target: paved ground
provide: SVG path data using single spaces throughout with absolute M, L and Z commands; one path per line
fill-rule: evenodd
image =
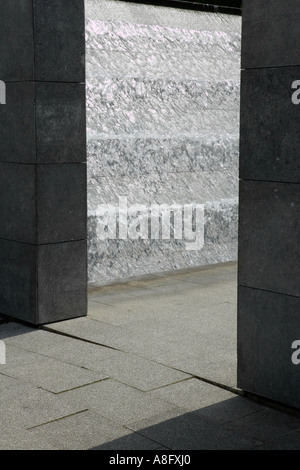
M 159 450 L 238 449 L 300 449 L 300 418 L 241 396 L 236 384 L 236 264 L 225 265 L 167 275 L 151 276 L 117 285 L 90 289 L 89 298 L 89 312 L 87 317 L 53 324 L 37 329 L 2 319 L 0 326 L 0 338 L 6 344 L 6 364 L 0 366 L 0 450 L 35 449 Z

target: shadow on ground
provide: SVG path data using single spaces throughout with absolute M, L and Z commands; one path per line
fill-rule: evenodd
M 142 422 L 128 426 L 134 433 L 93 448 L 89 450 L 126 450 L 139 449 L 136 445 L 139 435 L 153 441 L 153 450 L 238 450 L 300 450 L 300 419 L 270 408 L 261 405 L 243 397 L 238 396 L 192 412 L 182 414 L 161 422 L 161 416 L 148 421 L 149 425 L 144 427 Z

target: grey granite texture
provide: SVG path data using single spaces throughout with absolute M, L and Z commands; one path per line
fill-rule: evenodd
M 0 241 L 0 313 L 5 315 L 37 325 L 87 315 L 87 231 L 86 227 L 87 207 L 86 151 L 85 68 L 85 31 L 84 0 L 0 0 L 0 80 L 5 82 L 6 104 L 0 107 L 0 208 L 1 218 Z
M 241 94 L 241 135 L 239 219 L 239 257 L 238 276 L 239 292 L 238 315 L 238 386 L 247 391 L 299 409 L 299 375 L 297 346 L 299 335 L 300 258 L 299 247 L 299 211 L 300 207 L 299 166 L 299 109 L 298 91 L 300 67 L 299 34 L 300 2 L 273 0 L 262 2 L 255 0 L 245 0 L 243 6 L 242 69 Z M 249 429 L 252 434 L 251 420 L 249 420 Z M 294 364 L 294 345 L 296 360 Z
M 1 80 L 9 81 L 29 81 L 33 80 L 59 82 L 84 82 L 85 78 L 84 8 L 84 0 L 9 0 L 11 1 L 1 0 L 0 5 L 1 14 L 0 41 L 0 54 L 1 58 L 0 71 Z M 77 56 L 80 60 L 73 60 Z
M 0 237 L 5 239 L 34 244 L 56 243 L 66 241 L 86 239 L 86 164 L 71 164 L 38 165 L 10 163 L 0 163 L 0 182 L 1 186 L 0 201 L 0 208 L 2 220 L 0 231 Z
M 44 245 L 34 245 L 1 239 L 0 244 L 1 289 L 0 298 L 0 310 L 2 314 L 34 324 L 41 324 L 73 318 L 83 315 L 87 308 L 86 240 Z
M 292 296 L 239 286 L 238 333 L 238 387 L 248 391 L 294 407 L 299 408 L 300 404 L 298 391 L 300 384 L 300 370 L 298 365 L 292 361 L 292 356 L 295 351 L 298 360 L 297 348 L 292 348 L 292 343 L 300 338 L 299 320 L 300 298 Z
M 82 162 L 86 161 L 86 122 L 85 99 L 85 85 L 80 83 L 8 82 L 6 86 L 6 94 L 7 102 L 5 106 L 1 106 L 0 119 L 0 136 L 1 140 L 0 161 L 7 162 L 30 163 L 63 163 Z
M 300 293 L 299 281 L 300 271 L 299 234 L 300 189 L 299 184 L 256 181 L 241 181 L 240 185 L 239 222 L 239 285 L 276 292 L 299 297 Z
M 259 0 L 243 0 L 243 31 L 242 54 L 242 68 L 255 68 L 285 66 L 299 65 L 300 57 L 300 40 L 299 33 L 300 5 L 298 1 L 290 0 L 283 1 L 279 0 L 271 0 L 267 2 L 262 2 Z
M 237 253 L 238 152 L 239 142 L 240 18 L 227 15 L 217 15 L 150 6 L 108 1 L 100 2 L 96 0 L 86 0 L 87 139 L 88 205 L 88 230 L 89 282 L 98 284 L 119 278 L 192 266 L 236 260 Z M 102 220 L 99 214 L 106 203 L 117 211 L 120 196 L 126 197 L 129 204 L 203 205 L 205 241 L 203 248 L 192 251 L 186 249 L 185 240 L 152 240 L 149 232 L 149 239 L 122 239 L 109 237 L 104 240 L 98 235 Z
M 241 138 L 240 177 L 244 179 L 274 181 L 300 183 L 300 151 L 299 122 L 300 106 L 292 102 L 292 98 L 295 91 L 292 87 L 293 83 L 299 79 L 300 73 L 300 66 L 283 67 L 247 70 L 242 71 L 241 106 Z

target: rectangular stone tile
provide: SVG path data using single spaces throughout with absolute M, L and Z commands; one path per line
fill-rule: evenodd
M 145 393 L 133 388 L 110 379 L 65 392 L 66 398 L 72 402 L 95 411 L 101 415 L 119 424 L 126 425 L 136 420 L 162 414 L 167 411 L 174 409 L 174 406 L 164 401 L 150 396 Z
M 104 379 L 106 375 L 99 372 L 94 372 L 57 360 L 34 353 L 9 345 L 7 345 L 6 352 L 6 364 L 1 366 L 1 373 L 8 376 L 17 378 L 27 383 L 30 383 L 49 391 L 57 393 Z
M 24 326 L 17 323 L 6 323 L 0 326 L 0 338 L 5 341 L 5 344 L 17 347 L 38 354 L 49 357 L 93 371 L 101 372 L 101 377 L 107 377 L 102 367 L 102 362 L 107 360 L 116 361 L 123 353 L 115 350 L 68 337 L 63 335 L 57 334 L 40 329 L 30 328 Z
M 27 81 L 31 80 L 48 81 L 75 82 L 84 81 L 85 40 L 84 35 L 84 0 L 56 0 L 52 1 L 46 0 L 12 0 L 8 2 L 1 0 L 0 6 L 2 12 L 0 29 L 1 33 L 0 40 L 1 45 L 0 54 L 2 58 L 0 69 L 1 79 L 8 81 Z
M 142 342 L 134 332 L 128 329 L 118 326 L 111 325 L 88 318 L 81 318 L 77 319 L 74 319 L 70 321 L 66 321 L 57 323 L 47 326 L 48 330 L 66 333 L 82 339 L 94 342 L 99 345 L 103 345 L 129 352 L 134 352 L 136 346 Z
M 28 430 L 10 429 L 4 429 L 0 424 L 0 450 L 7 451 L 21 451 L 38 450 L 42 451 L 49 450 L 59 450 L 49 443 L 48 440 L 32 434 Z
M 248 391 L 294 407 L 299 407 L 300 368 L 291 361 L 293 353 L 297 354 L 297 348 L 293 349 L 292 344 L 300 338 L 299 316 L 300 306 L 300 298 L 239 286 L 238 328 L 238 387 Z
M 38 316 L 39 324 L 49 323 L 66 319 L 85 316 L 87 312 L 87 268 L 86 263 L 87 255 L 86 240 L 46 245 L 41 245 L 38 249 L 38 296 L 39 300 L 38 307 Z
M 233 397 L 223 401 L 218 402 L 212 406 L 208 406 L 198 410 L 195 410 L 195 413 L 208 418 L 218 423 L 223 424 L 230 423 L 232 420 L 244 417 L 249 416 L 256 413 L 260 410 L 264 410 L 266 408 L 260 404 L 243 397 L 239 396 L 233 396 Z
M 6 376 L 1 373 L 1 365 L 0 368 L 0 382 L 1 400 L 0 404 L 1 424 L 12 431 L 17 430 L 26 429 L 82 411 L 82 407 L 71 403 L 66 400 L 63 395 L 55 395 L 36 386 L 15 378 Z
M 283 437 L 285 437 L 291 433 L 299 430 L 300 424 L 300 419 L 273 409 L 263 409 L 247 416 L 236 419 L 224 425 L 224 428 L 233 430 L 244 435 L 244 436 L 254 438 L 263 443 L 267 442 L 271 442 L 276 439 Z
M 152 439 L 173 450 L 243 450 L 255 448 L 260 442 L 251 438 L 245 437 L 240 433 L 222 428 L 220 425 L 209 420 L 194 413 L 171 412 L 160 415 L 153 418 L 141 420 L 128 426 L 146 437 Z
M 87 234 L 86 229 L 86 215 L 87 211 L 86 194 L 86 164 L 64 164 L 42 165 L 37 165 L 37 209 L 38 231 L 37 238 L 39 244 L 56 243 L 75 240 L 81 240 L 86 239 Z
M 27 163 L 73 163 L 86 161 L 86 123 L 85 100 L 85 84 L 63 83 L 8 82 L 6 86 L 6 105 L 0 107 L 0 135 L 1 139 L 0 154 L 0 161 Z
M 86 315 L 87 305 L 86 241 L 79 241 L 38 246 L 14 242 L 1 239 L 0 244 L 0 277 L 1 281 L 0 296 L 0 313 L 6 315 L 35 324 L 47 323 Z M 39 300 L 37 304 L 37 291 Z
M 234 394 L 205 382 L 192 378 L 186 380 L 165 386 L 153 391 L 147 392 L 152 396 L 163 399 L 187 411 L 194 411 L 198 410 L 201 411 L 207 407 L 230 400 L 235 396 Z
M 239 172 L 241 179 L 277 181 L 300 183 L 299 149 L 300 145 L 300 139 L 297 125 L 300 113 L 300 106 L 293 103 L 292 98 L 298 87 L 292 89 L 292 84 L 300 78 L 300 66 L 296 67 L 285 67 L 242 71 L 241 95 L 240 156 Z
M 192 378 L 188 380 L 166 386 L 154 391 L 148 392 L 153 396 L 159 397 L 179 407 L 188 411 L 193 411 L 201 416 L 221 424 L 227 423 L 235 419 L 250 415 L 265 408 L 260 404 L 251 401 L 243 397 L 238 396 L 226 390 L 197 379 Z
M 247 181 L 240 181 L 240 210 L 239 233 L 239 284 L 247 286 L 296 296 L 300 296 L 299 274 L 299 241 L 300 185 L 279 183 Z
M 177 382 L 189 377 L 189 375 L 173 369 L 139 357 L 133 354 L 123 354 L 118 357 L 109 359 L 101 363 L 101 369 L 111 377 L 123 383 L 131 386 L 143 391 L 145 391 L 164 386 L 171 383 Z
M 76 83 L 36 83 L 36 131 L 37 163 L 86 162 L 86 122 L 85 99 L 85 85 Z M 73 56 L 72 63 L 77 64 Z M 42 7 L 44 10 L 44 3 Z
M 152 450 L 150 451 L 159 450 L 169 450 L 163 447 L 158 443 L 150 439 L 148 439 L 138 433 L 133 432 L 125 436 L 105 443 L 92 448 L 91 450 L 103 450 L 107 451 L 112 450 L 119 450 L 123 451 L 130 450 Z
M 35 55 L 35 79 L 41 81 L 80 82 L 84 82 L 85 78 L 85 34 L 84 11 L 84 0 L 34 0 Z
M 33 5 L 31 0 L 12 0 L 8 2 L 5 0 L 1 0 L 0 4 L 1 14 L 0 39 L 0 54 L 1 58 L 0 71 L 1 80 L 9 81 L 24 80 L 33 80 L 33 63 L 34 59 L 33 36 L 33 24 L 32 20 L 33 10 Z
M 253 68 L 270 67 L 294 65 L 300 65 L 300 41 L 298 32 L 298 28 L 300 16 L 300 7 L 299 3 L 292 0 L 287 0 L 283 2 L 280 0 L 273 0 L 270 2 L 262 2 L 259 0 L 243 0 L 243 6 L 242 29 L 243 30 L 242 51 L 242 68 Z
M 35 85 L 31 82 L 10 82 L 6 84 L 6 104 L 0 107 L 0 162 L 36 163 L 35 134 Z M 1 10 L 2 12 L 7 10 L 7 1 L 4 5 Z M 7 46 L 6 37 L 1 43 Z M 12 4 L 20 3 L 20 1 L 12 0 Z M 15 62 L 20 64 L 21 57 Z M 1 80 L 5 79 L 0 72 Z M 0 67 L 4 65 L 2 59 Z M 20 6 L 21 12 L 24 6 Z M 1 35 L 3 30 L 0 27 Z M 13 53 L 10 49 L 8 53 Z M 27 0 L 26 2 L 21 5 L 27 4 Z M 0 51 L 1 57 L 3 56 Z
M 86 239 L 86 215 L 87 211 L 86 196 L 86 164 L 28 165 L 9 163 L 0 163 L 0 182 L 2 190 L 0 196 L 0 208 L 3 222 L 0 229 L 0 237 L 25 243 L 36 244 L 56 243 L 66 241 Z
M 37 318 L 36 311 L 36 291 L 37 281 L 36 262 L 37 248 L 32 245 L 0 239 L 0 313 L 33 323 L 35 323 Z
M 29 243 L 36 243 L 37 239 L 36 196 L 36 186 L 37 182 L 35 165 L 23 165 L 12 163 L 0 163 L 0 185 L 1 189 L 0 196 L 0 210 L 2 223 L 0 229 L 0 237 L 5 239 L 19 241 Z
M 35 335 L 39 331 L 36 329 L 28 326 L 21 323 L 10 320 L 5 325 L 1 325 L 0 330 L 0 338 L 7 342 L 11 341 L 11 344 L 14 345 L 14 340 L 16 343 L 18 346 L 18 341 L 22 341 L 23 338 L 26 338 L 31 335 Z
M 131 443 L 141 449 L 150 449 L 154 447 L 153 442 L 142 436 L 135 436 L 135 439 L 132 438 L 133 433 L 127 429 L 100 415 L 88 409 L 87 411 L 80 413 L 51 422 L 35 428 L 28 431 L 29 435 L 39 437 L 44 439 L 57 449 L 64 450 L 86 450 L 96 448 L 99 446 L 106 448 L 106 443 L 113 442 L 117 439 L 123 442 L 129 439 Z
M 208 353 L 202 355 L 198 353 L 197 355 L 189 354 L 184 357 L 182 353 L 177 355 L 173 354 L 173 358 L 169 357 L 165 359 L 164 363 L 192 375 L 231 387 L 236 388 L 237 386 L 237 360 L 235 352 L 227 355 L 222 354 L 216 355 L 215 353 L 216 349 L 215 349 L 207 352 Z
M 296 432 L 289 433 L 288 435 L 284 436 L 280 436 L 279 438 L 275 439 L 270 442 L 259 447 L 258 448 L 257 450 L 300 450 L 300 432 L 296 430 Z

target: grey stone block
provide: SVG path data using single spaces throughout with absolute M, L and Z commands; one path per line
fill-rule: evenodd
M 84 0 L 33 0 L 34 10 L 35 52 L 35 79 L 43 81 L 80 82 L 84 82 L 85 78 L 85 35 L 84 12 Z
M 300 183 L 300 138 L 298 126 L 300 111 L 300 105 L 293 104 L 292 96 L 295 91 L 292 87 L 293 82 L 300 79 L 300 67 L 283 67 L 276 69 L 242 70 L 241 105 L 240 171 L 240 177 L 244 179 L 292 182 Z
M 6 239 L 32 243 L 36 241 L 37 234 L 36 217 L 36 171 L 34 165 L 25 165 L 10 163 L 0 163 L 0 210 L 1 216 L 0 237 Z
M 1 314 L 11 316 L 35 324 L 37 319 L 36 304 L 36 296 L 37 274 L 36 270 L 37 254 L 37 247 L 23 243 L 18 243 L 11 241 L 0 239 L 0 310 Z
M 239 249 L 239 284 L 242 285 L 296 296 L 300 296 L 299 278 L 300 274 L 299 249 L 299 237 L 300 229 L 299 222 L 300 200 L 300 184 L 292 184 L 249 181 L 240 181 Z
M 33 9 L 32 0 L 0 0 L 0 9 L 1 13 L 0 22 L 0 55 L 1 59 L 0 68 L 0 74 L 1 80 L 7 81 L 26 80 L 33 80 L 33 74 L 34 51 L 33 40 Z
M 296 350 L 292 348 L 292 343 L 300 338 L 299 316 L 300 306 L 300 298 L 239 286 L 238 326 L 238 386 L 245 390 L 294 407 L 300 407 L 299 391 L 300 383 L 300 367 L 292 362 L 292 355 Z
M 0 162 L 11 162 L 34 163 L 36 160 L 35 137 L 35 108 L 34 104 L 35 98 L 35 86 L 33 82 L 20 83 L 15 82 L 11 83 L 6 83 L 6 104 L 0 106 Z
M 49 163 L 86 162 L 86 128 L 85 105 L 85 86 L 81 84 L 59 83 L 21 83 L 15 82 L 6 84 L 6 105 L 0 106 L 0 161 L 27 163 Z
M 71 82 L 84 82 L 85 54 L 84 21 L 84 0 L 9 0 L 11 1 L 1 0 L 0 5 L 1 12 L 0 35 L 0 54 L 1 58 L 0 73 L 1 79 L 7 81 L 27 81 L 31 80 Z
M 87 253 L 87 244 L 85 240 L 78 241 L 38 246 L 38 288 L 37 292 L 38 300 L 38 320 L 39 324 L 43 324 L 78 317 L 85 316 L 87 312 Z
M 87 307 L 86 241 L 69 242 L 38 246 L 0 239 L 0 313 L 9 316 L 34 324 L 48 323 L 86 315 Z
M 290 0 L 273 0 L 266 2 L 262 2 L 259 0 L 245 0 L 243 3 L 243 18 L 242 28 L 243 32 L 242 45 L 242 68 L 252 68 L 269 67 L 293 65 L 300 65 L 300 39 L 299 34 L 300 4 L 298 1 Z
M 37 235 L 39 244 L 63 242 L 66 241 L 86 239 L 86 214 L 87 210 L 86 195 L 86 164 L 69 164 L 37 165 L 37 215 L 38 233 Z
M 85 86 L 81 84 L 57 83 L 36 83 L 36 131 L 37 163 L 83 162 L 86 161 L 86 124 L 85 101 Z
M 1 172 L 0 177 L 1 190 L 0 195 L 0 208 L 2 219 L 0 230 L 0 238 L 35 244 L 55 243 L 74 240 L 86 239 L 86 164 L 25 165 L 12 163 L 0 163 Z

